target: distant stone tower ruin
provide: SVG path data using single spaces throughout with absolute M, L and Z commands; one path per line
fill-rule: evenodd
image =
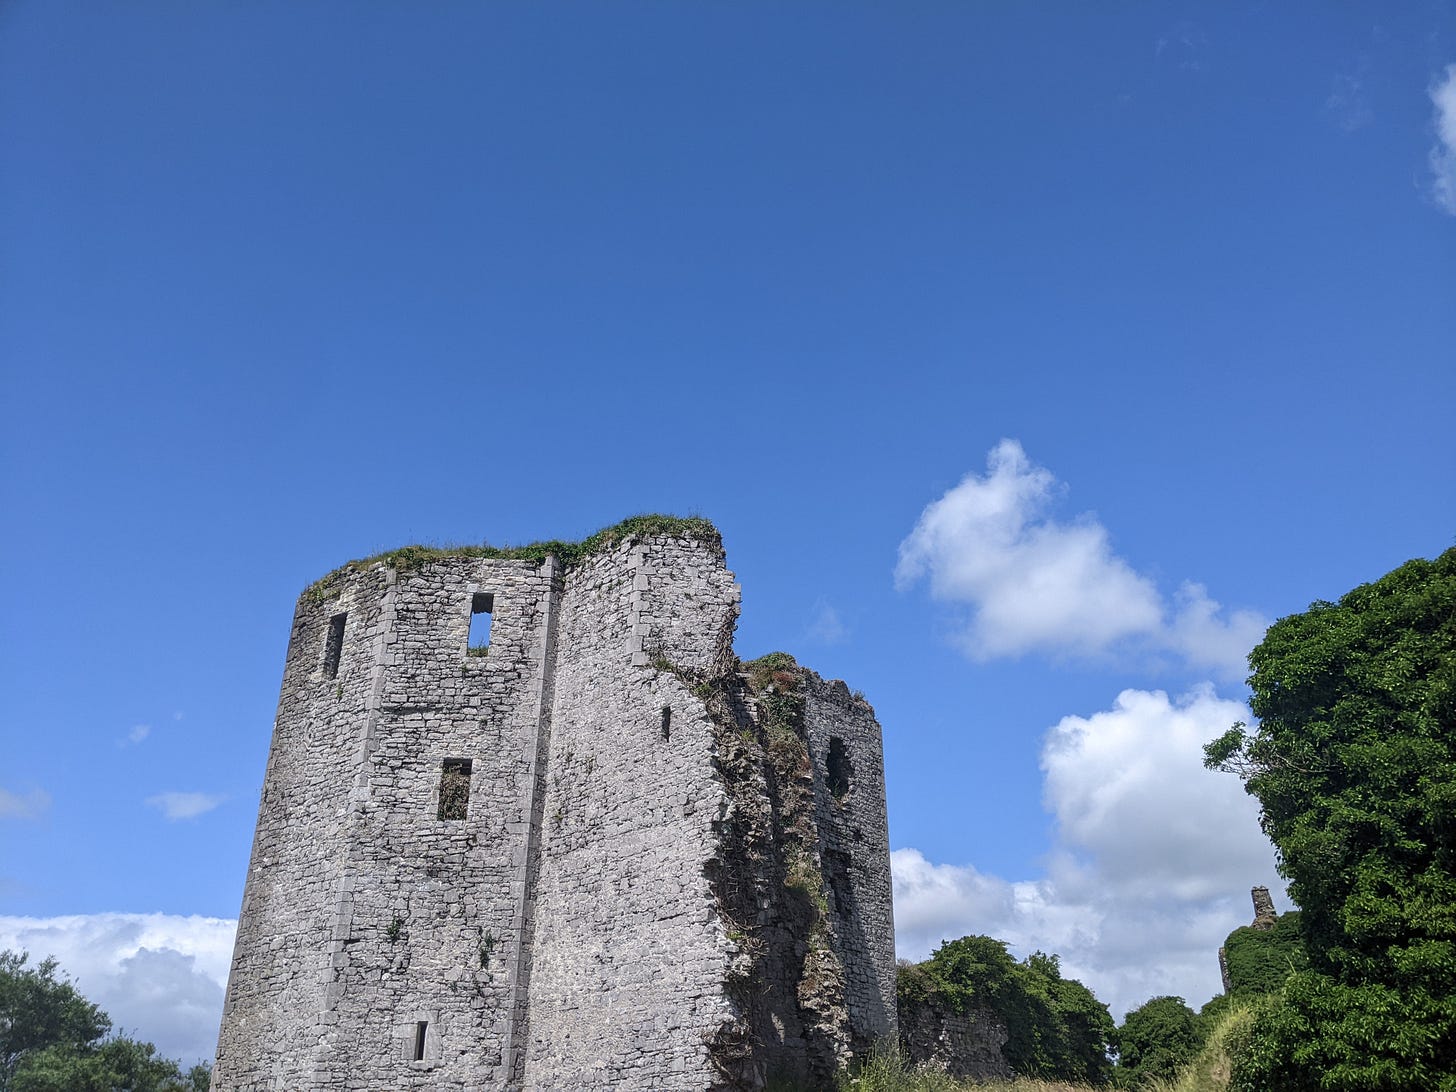
M 1273 929 L 1278 918 L 1268 887 L 1260 885 L 1252 887 L 1250 892 L 1255 916 L 1249 928 L 1263 933 Z M 1226 995 L 1232 992 L 1232 984 L 1226 947 L 1219 947 L 1218 955 L 1223 991 Z
M 880 729 L 868 704 L 839 681 L 827 682 L 780 653 L 745 665 L 731 651 L 740 598 L 716 531 L 705 521 L 641 516 L 577 544 L 548 544 L 516 550 L 409 548 L 340 569 L 303 593 L 294 618 L 213 1074 L 214 1090 L 582 1089 L 756 1089 L 778 1079 L 822 1087 L 851 1055 L 896 1037 L 892 908 Z

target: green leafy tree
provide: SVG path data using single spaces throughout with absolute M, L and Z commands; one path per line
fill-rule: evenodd
M 69 982 L 57 978 L 54 958 L 28 968 L 26 953 L 0 952 L 0 1092 L 206 1092 L 211 1067 L 196 1065 L 184 1075 L 175 1061 L 157 1056 L 155 1046 L 120 1035 L 107 1037 L 112 1023 L 103 1011 L 80 995 Z
M 1034 1001 L 1029 1012 L 1031 1028 L 1038 1032 L 1034 1044 L 1037 1075 L 1051 1079 L 1101 1084 L 1111 1080 L 1112 1068 L 1108 1053 L 1115 1024 L 1106 1006 L 1080 981 L 1061 977 L 1058 956 L 1035 952 L 1017 969 L 1025 991 Z
M 152 1044 L 117 1035 L 89 1049 L 78 1051 L 69 1047 L 52 1046 L 26 1058 L 11 1081 L 13 1092 L 171 1092 L 188 1092 L 196 1086 L 184 1078 L 176 1061 L 157 1056 Z
M 20 1062 L 28 1055 L 51 1046 L 78 1051 L 110 1031 L 111 1023 L 106 1014 L 79 994 L 69 983 L 56 977 L 56 960 L 47 959 L 32 967 L 27 967 L 28 955 L 3 950 L 0 954 L 0 1089 L 9 1089 L 11 1080 Z
M 1188 1006 L 1181 996 L 1159 996 L 1130 1011 L 1113 1036 L 1113 1044 L 1118 1053 L 1119 1084 L 1136 1085 L 1152 1080 L 1170 1078 L 1197 1055 L 1207 1036 L 1208 1022 Z
M 1246 1089 L 1325 1089 L 1423 1092 L 1456 1090 L 1456 552 L 1453 548 L 1434 561 L 1415 560 L 1332 603 L 1316 602 L 1307 612 L 1278 621 L 1250 656 L 1252 708 L 1260 723 L 1255 733 L 1240 724 L 1207 747 L 1207 764 L 1239 773 L 1261 804 L 1261 824 L 1279 851 L 1280 868 L 1301 911 L 1299 923 L 1309 966 L 1288 976 L 1279 1001 L 1260 1014 L 1235 1069 L 1235 1084 Z
M 1005 943 L 982 934 L 944 943 L 927 961 L 900 970 L 897 989 L 903 1005 L 928 1002 L 965 1012 L 978 1009 L 992 1013 L 1006 1025 L 1008 1037 L 1001 1052 L 1015 1073 L 1046 1079 L 1106 1083 L 1112 1074 L 1108 1056 L 1109 1038 L 1115 1025 L 1107 1009 L 1081 982 L 1061 977 L 1058 957 L 1037 952 L 1020 964 L 1009 954 Z

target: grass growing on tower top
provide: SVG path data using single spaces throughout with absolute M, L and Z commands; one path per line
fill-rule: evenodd
M 529 561 L 539 565 L 553 554 L 567 570 L 591 557 L 613 548 L 625 539 L 662 535 L 691 538 L 708 543 L 721 550 L 721 535 L 711 521 L 701 517 L 682 517 L 660 514 L 643 514 L 630 517 L 616 524 L 600 530 L 580 541 L 544 540 L 519 546 L 467 545 L 434 546 L 426 545 L 408 545 L 346 563 L 309 586 L 303 594 L 316 601 L 332 598 L 338 579 L 347 573 L 361 571 L 379 562 L 401 573 L 416 571 L 433 559 L 463 557 Z

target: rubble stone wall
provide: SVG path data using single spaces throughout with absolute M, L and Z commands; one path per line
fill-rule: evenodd
M 928 1002 L 908 1004 L 899 1014 L 899 1028 L 903 1052 L 913 1063 L 938 1066 L 956 1078 L 976 1080 L 1011 1080 L 1014 1075 L 1001 1050 L 1007 1038 L 1007 1029 L 992 1013 L 982 1011 L 960 1012 Z

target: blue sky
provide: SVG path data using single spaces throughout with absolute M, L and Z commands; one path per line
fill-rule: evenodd
M 0 782 L 0 943 L 51 952 L 125 1025 L 177 1055 L 211 1053 L 294 598 L 339 562 L 399 544 L 576 538 L 642 510 L 706 515 L 718 523 L 745 594 L 737 648 L 746 657 L 779 648 L 867 693 L 885 729 L 900 954 L 920 958 L 941 938 L 981 931 L 1052 951 L 1118 1010 L 1170 991 L 1200 1005 L 1218 987 L 1214 951 L 1273 864 L 1237 782 L 1198 769 L 1198 745 L 1242 714 L 1241 657 L 1266 622 L 1453 544 L 1456 470 L 1456 10 L 1451 3 L 1258 4 L 73 4 L 18 1 L 0 7 L 0 360 L 3 369 L 4 730 Z

